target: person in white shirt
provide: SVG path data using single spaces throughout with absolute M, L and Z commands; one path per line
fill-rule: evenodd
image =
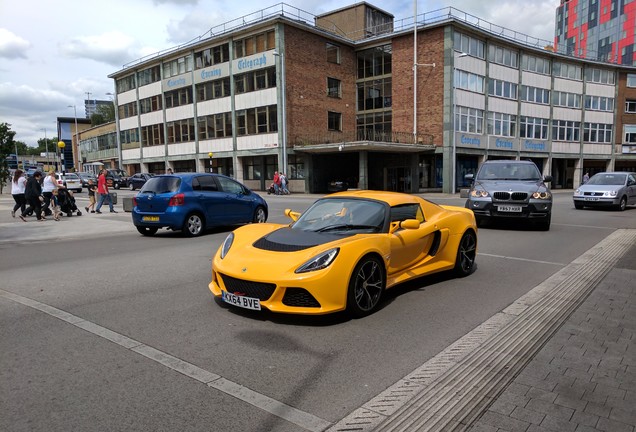
M 26 207 L 25 191 L 26 185 L 26 179 L 24 173 L 21 169 L 16 169 L 13 177 L 12 186 L 12 195 L 16 203 L 11 212 L 12 217 L 15 217 L 16 210 L 20 209 L 23 214 Z
M 51 169 L 48 174 L 45 178 L 42 185 L 42 194 L 44 198 L 44 204 L 42 208 L 43 216 L 48 216 L 52 214 L 50 207 L 53 194 L 53 190 L 63 187 L 63 185 L 59 184 L 56 175 L 55 170 Z

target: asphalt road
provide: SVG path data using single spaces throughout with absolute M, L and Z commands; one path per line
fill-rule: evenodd
M 530 230 L 515 224 L 480 229 L 477 271 L 466 279 L 455 279 L 443 274 L 408 283 L 390 292 L 379 311 L 365 319 L 352 320 L 343 314 L 310 318 L 247 312 L 218 305 L 207 290 L 212 255 L 229 231 L 219 229 L 194 240 L 166 231 L 152 238 L 139 236 L 126 213 L 65 217 L 61 222 L 23 223 L 9 215 L 11 196 L 2 194 L 0 203 L 0 431 L 129 431 L 133 430 L 280 431 L 321 430 L 344 417 L 559 270 L 619 228 L 636 228 L 636 207 L 623 212 L 573 209 L 570 191 L 557 192 L 550 232 Z M 304 210 L 316 196 L 265 196 L 270 206 L 270 222 L 284 222 L 283 209 Z M 458 196 L 430 194 L 424 196 L 438 203 L 464 205 Z M 118 190 L 121 211 L 121 199 L 133 193 Z M 86 192 L 77 196 L 82 208 L 86 199 Z

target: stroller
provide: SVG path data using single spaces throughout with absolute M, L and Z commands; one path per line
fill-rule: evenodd
M 63 214 L 64 213 L 71 218 L 74 212 L 79 216 L 83 215 L 76 205 L 74 196 L 71 192 L 64 188 L 60 188 L 57 195 L 58 203 Z
M 268 195 L 273 194 L 275 194 L 275 190 L 274 183 L 271 183 L 268 189 L 267 188 L 267 193 Z

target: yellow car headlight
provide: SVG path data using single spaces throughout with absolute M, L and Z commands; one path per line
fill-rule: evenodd
M 221 258 L 222 259 L 226 256 L 230 249 L 232 245 L 234 238 L 234 233 L 230 233 L 226 238 L 223 243 L 221 247 L 220 259 Z
M 295 270 L 295 273 L 302 273 L 314 271 L 326 268 L 334 261 L 339 252 L 339 248 L 335 248 L 324 252 L 314 257 L 305 263 Z

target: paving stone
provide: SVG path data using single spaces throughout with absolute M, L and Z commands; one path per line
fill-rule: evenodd
M 509 416 L 518 406 L 513 403 L 511 403 L 500 398 L 499 398 L 490 406 L 489 410 L 506 416 Z
M 575 432 L 598 432 L 598 429 L 585 425 L 583 425 L 579 424 L 576 429 Z
M 531 388 L 528 386 L 520 383 L 514 382 L 512 382 L 507 388 L 505 393 L 512 393 L 518 395 L 525 396 L 528 391 Z
M 589 402 L 586 406 L 584 410 L 587 413 L 597 415 L 598 417 L 609 418 L 611 408 L 601 404 L 593 402 Z
M 519 420 L 508 417 L 491 411 L 487 411 L 480 419 L 480 423 L 504 429 L 511 432 L 515 432 L 520 431 L 524 432 L 528 429 L 529 423 Z
M 545 416 L 544 414 L 534 411 L 519 407 L 516 407 L 510 415 L 510 417 L 527 422 L 528 423 L 540 425 L 541 424 Z
M 624 423 L 609 419 L 604 418 L 600 418 L 597 425 L 597 429 L 605 432 L 634 432 L 634 427 L 630 425 Z
M 571 397 L 564 395 L 559 395 L 554 403 L 558 405 L 563 406 L 577 410 L 584 410 L 588 402 L 584 400 L 580 399 L 580 397 Z
M 570 408 L 558 405 L 548 402 L 544 400 L 536 399 L 532 399 L 525 408 L 542 413 L 547 415 L 565 420 L 570 420 L 574 412 L 574 410 Z
M 550 415 L 546 415 L 541 424 L 541 426 L 547 429 L 560 432 L 574 432 L 578 424 L 562 418 L 556 417 Z
M 636 412 L 634 409 L 633 405 L 630 410 L 628 410 L 617 408 L 612 408 L 609 418 L 612 420 L 619 421 L 619 422 L 631 425 L 636 425 Z
M 522 374 L 518 375 L 515 381 L 522 384 L 529 385 L 527 386 L 538 388 L 550 392 L 556 387 L 556 383 L 543 381 L 522 373 Z
M 507 432 L 500 428 L 488 425 L 481 423 L 477 423 L 467 430 L 470 432 Z
M 597 415 L 591 414 L 580 410 L 576 410 L 574 414 L 571 421 L 576 423 L 594 428 L 597 425 L 599 418 Z
M 558 394 L 553 392 L 544 390 L 539 388 L 533 387 L 527 392 L 526 396 L 531 399 L 537 399 L 544 400 L 549 402 L 553 402 L 558 396 Z

